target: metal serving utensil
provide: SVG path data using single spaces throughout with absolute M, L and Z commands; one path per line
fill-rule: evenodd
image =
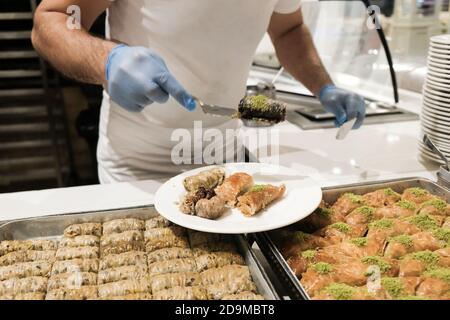
M 448 170 L 450 169 L 450 162 L 447 158 L 439 149 L 428 136 L 428 135 L 424 133 L 423 136 L 422 140 L 425 145 L 429 148 L 443 160 L 445 164 L 445 169 Z
M 237 113 L 237 109 L 228 108 L 215 105 L 206 104 L 201 100 L 197 97 L 193 96 L 194 101 L 198 104 L 204 113 L 209 115 L 221 117 L 226 116 L 224 117 L 236 118 Z M 270 121 L 253 119 L 251 120 L 245 119 L 241 119 L 244 125 L 248 127 L 269 127 L 274 125 L 274 123 Z
M 336 137 L 337 140 L 341 140 L 345 139 L 345 138 L 351 130 L 357 120 L 357 117 L 346 122 L 339 128 L 337 132 Z

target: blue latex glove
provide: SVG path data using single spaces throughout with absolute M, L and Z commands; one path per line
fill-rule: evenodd
M 108 92 L 112 100 L 127 110 L 134 112 L 139 112 L 146 106 L 152 104 L 153 102 L 164 103 L 169 99 L 169 95 L 173 97 L 183 106 L 190 111 L 195 109 L 196 103 L 187 92 L 169 71 L 163 59 L 149 49 L 144 47 L 131 47 L 124 45 L 118 45 L 111 50 L 108 57 L 106 67 L 106 75 Z
M 352 129 L 359 129 L 363 123 L 365 116 L 365 104 L 363 98 L 360 96 L 351 92 L 338 88 L 335 85 L 329 84 L 322 87 L 319 93 L 319 99 L 326 111 L 332 113 L 336 116 L 335 125 L 339 127 L 349 120 L 356 118 L 358 118 Z

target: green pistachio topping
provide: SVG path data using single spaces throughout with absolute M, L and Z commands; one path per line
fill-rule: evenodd
M 268 185 L 259 184 L 257 184 L 253 186 L 249 191 L 250 192 L 259 192 L 264 190 L 267 186 Z
M 351 239 L 351 242 L 356 245 L 360 247 L 366 246 L 368 241 L 368 239 L 364 237 L 358 237 L 360 238 L 355 238 Z
M 247 97 L 250 101 L 251 106 L 255 109 L 262 110 L 260 111 L 265 111 L 269 109 L 268 97 L 267 97 L 263 95 L 258 95 L 254 96 Z
M 418 214 L 407 218 L 406 220 L 413 224 L 422 230 L 432 230 L 438 228 L 438 223 L 433 218 L 426 214 Z
M 384 273 L 391 269 L 391 265 L 388 263 L 382 258 L 378 256 L 367 256 L 363 258 L 362 257 L 361 262 L 362 262 L 369 265 L 375 265 L 379 267 L 381 272 Z
M 314 250 L 305 250 L 307 251 L 303 251 L 302 254 L 301 254 L 304 259 L 310 260 L 314 259 L 315 255 L 316 255 L 316 251 Z
M 440 256 L 436 253 L 435 253 L 428 250 L 424 251 L 421 251 L 410 254 L 405 257 L 409 257 L 412 259 L 421 261 L 428 265 L 434 265 L 438 263 L 439 262 Z
M 447 202 L 441 199 L 433 199 L 427 201 L 422 204 L 421 208 L 427 207 L 428 206 L 432 206 L 438 210 L 438 211 L 442 211 L 446 210 L 447 206 Z
M 363 206 L 356 209 L 355 209 L 357 212 L 362 214 L 368 218 L 372 218 L 374 212 L 374 208 L 367 206 Z
M 449 245 L 450 243 L 450 229 L 439 228 L 433 231 L 433 233 L 434 237 L 438 239 L 447 242 Z
M 342 222 L 337 222 L 329 226 L 332 228 L 334 228 L 344 233 L 347 233 L 351 231 L 351 227 L 347 224 Z
M 383 190 L 384 194 L 387 196 L 401 196 L 391 188 L 386 188 L 384 189 Z
M 402 296 L 403 292 L 403 285 L 400 279 L 399 278 L 395 278 L 387 277 L 388 278 L 383 278 L 381 279 L 381 283 L 384 289 L 388 291 L 389 294 L 393 297 L 398 298 L 396 297 Z
M 357 290 L 357 289 L 348 285 L 340 283 L 333 283 L 324 288 L 324 290 L 326 293 L 331 295 L 334 299 L 339 300 L 348 300 L 352 299 Z
M 320 274 L 326 274 L 330 273 L 333 269 L 333 267 L 328 263 L 323 262 L 319 262 L 311 265 L 314 270 Z
M 408 235 L 397 235 L 399 236 L 392 237 L 388 240 L 391 242 L 396 242 L 404 245 L 408 247 L 411 247 L 413 243 L 412 242 L 412 238 Z
M 416 207 L 412 202 L 405 200 L 399 200 L 395 205 L 402 208 L 412 211 L 413 211 L 417 208 Z
M 425 276 L 428 276 L 434 278 L 440 279 L 446 282 L 450 283 L 450 268 L 434 268 L 424 273 Z
M 399 300 L 428 300 L 428 298 L 426 297 L 416 296 L 411 295 L 407 296 L 402 296 L 396 298 Z
M 326 218 L 330 217 L 331 213 L 332 215 L 332 210 L 328 208 L 322 208 L 320 207 L 316 209 L 317 214 L 318 214 Z
M 311 237 L 311 235 L 303 232 L 301 231 L 295 231 L 292 236 L 293 236 L 293 240 L 296 242 L 304 242 Z
M 404 191 L 406 191 L 410 192 L 412 194 L 417 197 L 428 195 L 429 193 L 428 191 L 422 188 L 416 187 L 412 188 L 409 188 Z
M 369 224 L 370 229 L 371 228 L 382 229 L 387 229 L 392 227 L 393 225 L 393 221 L 385 218 L 382 218 L 382 219 L 375 221 Z
M 360 195 L 356 195 L 353 193 L 346 193 L 345 196 L 353 203 L 360 204 L 364 204 L 364 201 L 362 196 Z

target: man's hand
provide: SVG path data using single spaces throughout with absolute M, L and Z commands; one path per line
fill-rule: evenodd
M 182 106 L 189 110 L 194 110 L 196 105 L 193 99 L 169 71 L 162 58 L 148 48 L 142 47 L 129 47 L 125 45 L 117 45 L 110 53 L 107 60 L 106 69 L 106 75 L 108 91 L 112 100 L 124 108 L 130 111 L 137 112 L 141 111 L 144 107 L 153 103 L 153 102 L 164 103 L 169 99 L 169 95 L 173 96 Z
M 336 115 L 336 126 L 340 126 L 345 122 L 354 118 L 358 118 L 353 128 L 356 129 L 362 125 L 365 114 L 365 107 L 363 99 L 359 96 L 331 85 L 332 81 L 321 61 L 312 39 L 311 35 L 303 20 L 301 9 L 291 14 L 285 14 L 273 13 L 268 31 L 270 35 L 280 61 L 287 71 L 310 90 L 313 94 L 317 96 L 326 110 Z
M 318 97 L 327 112 L 333 113 L 336 117 L 335 124 L 338 127 L 342 126 L 344 123 L 352 119 L 357 118 L 357 120 L 352 129 L 359 129 L 363 123 L 365 115 L 365 104 L 363 98 L 358 95 L 339 88 L 331 84 L 327 84 L 320 91 Z

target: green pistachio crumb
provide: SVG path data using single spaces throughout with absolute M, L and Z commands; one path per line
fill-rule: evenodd
M 381 272 L 384 273 L 391 269 L 391 265 L 388 263 L 382 258 L 378 256 L 367 256 L 363 258 L 362 257 L 361 262 L 362 262 L 369 265 L 375 265 L 379 267 Z
M 264 190 L 267 186 L 268 185 L 259 184 L 257 184 L 253 186 L 249 191 L 250 192 L 259 192 Z
M 320 208 L 320 207 L 316 209 L 317 214 L 318 214 L 326 218 L 330 217 L 332 213 L 332 210 L 328 208 Z
M 333 267 L 328 263 L 323 262 L 319 262 L 317 263 L 311 265 L 311 266 L 314 270 L 320 274 L 326 274 L 330 273 L 333 269 Z
M 428 195 L 429 193 L 428 191 L 422 188 L 416 187 L 412 187 L 414 188 L 409 188 L 404 191 L 406 191 L 410 192 L 412 194 L 417 197 Z
M 446 282 L 450 283 L 450 268 L 434 268 L 424 273 L 425 276 L 428 276 L 434 278 L 440 279 Z
M 438 263 L 440 258 L 440 256 L 436 253 L 432 252 L 428 250 L 424 250 L 426 251 L 421 251 L 410 254 L 405 257 L 409 257 L 412 259 L 421 261 L 428 265 L 434 265 Z
M 447 202 L 441 199 L 434 199 L 424 202 L 421 206 L 421 208 L 423 208 L 428 206 L 432 206 L 437 209 L 437 210 L 442 212 L 442 211 L 446 210 L 447 206 Z
M 382 219 L 375 221 L 369 224 L 370 229 L 371 228 L 382 229 L 387 229 L 392 227 L 393 225 L 393 221 L 385 218 L 382 218 Z
M 404 245 L 408 247 L 411 247 L 413 243 L 412 242 L 412 238 L 408 235 L 397 235 L 399 236 L 392 237 L 388 240 L 391 242 L 396 242 Z
M 346 193 L 345 196 L 353 203 L 360 204 L 364 204 L 364 201 L 362 196 L 361 195 L 357 195 L 353 193 Z
M 383 190 L 384 194 L 387 196 L 401 196 L 391 188 L 386 188 L 384 189 Z
M 387 277 L 388 278 L 383 278 L 381 279 L 381 283 L 384 289 L 387 290 L 390 295 L 395 298 L 402 296 L 404 289 L 403 290 L 403 285 L 400 279 L 399 278 L 395 278 Z
M 437 228 L 437 229 L 433 231 L 433 233 L 434 237 L 438 239 L 447 242 L 449 245 L 450 243 L 450 230 L 448 229 L 441 228 Z
M 367 206 L 363 206 L 356 209 L 355 209 L 357 212 L 362 214 L 368 218 L 370 218 L 369 219 L 373 217 L 374 209 L 374 208 Z
M 340 283 L 333 283 L 324 288 L 324 291 L 332 296 L 334 299 L 339 300 L 349 300 L 353 297 L 357 290 L 357 289 L 348 285 Z
M 364 237 L 358 237 L 360 238 L 355 238 L 351 239 L 351 242 L 356 245 L 360 247 L 366 246 L 368 241 L 368 239 Z
M 407 296 L 402 296 L 396 298 L 399 300 L 429 300 L 429 298 L 420 296 L 416 296 L 411 295 Z
M 268 110 L 269 108 L 268 97 L 267 97 L 263 95 L 255 95 L 257 96 L 253 96 L 249 97 L 250 103 L 253 108 L 256 109 L 263 111 Z
M 416 207 L 412 202 L 405 200 L 399 200 L 395 205 L 402 208 L 412 211 L 413 211 L 417 208 Z
M 303 251 L 302 254 L 301 254 L 304 259 L 310 260 L 314 259 L 314 258 L 316 254 L 316 250 L 305 250 L 307 251 Z
M 311 237 L 311 235 L 303 232 L 301 231 L 296 231 L 292 234 L 294 242 L 304 242 Z
M 344 233 L 347 233 L 351 231 L 351 227 L 347 224 L 342 222 L 337 222 L 329 226 L 332 228 L 334 228 Z
M 432 230 L 438 228 L 438 223 L 433 218 L 426 214 L 418 214 L 407 218 L 406 220 L 410 222 L 422 230 Z

